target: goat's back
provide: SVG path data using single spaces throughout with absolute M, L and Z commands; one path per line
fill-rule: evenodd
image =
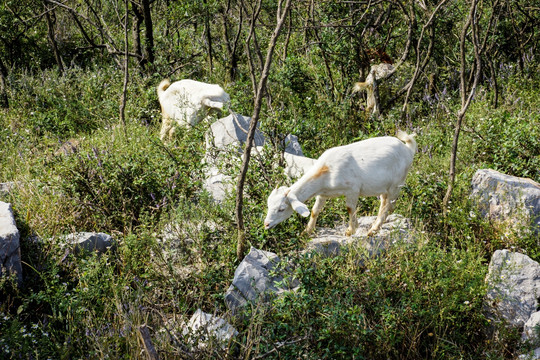
M 186 79 L 177 81 L 169 85 L 167 89 L 160 94 L 160 99 L 169 99 L 179 103 L 185 102 L 187 104 L 196 105 L 200 105 L 203 99 L 209 99 L 219 101 L 221 100 L 225 102 L 229 100 L 228 94 L 224 91 L 222 87 L 216 84 L 210 84 L 189 79 Z
M 351 144 L 330 149 L 323 153 L 311 169 L 305 176 L 309 177 L 314 175 L 320 169 L 326 166 L 328 179 L 324 180 L 329 188 L 335 189 L 337 192 L 349 190 L 357 192 L 362 196 L 375 196 L 386 192 L 404 183 L 405 179 L 413 160 L 414 151 L 397 138 L 388 136 L 368 139 Z

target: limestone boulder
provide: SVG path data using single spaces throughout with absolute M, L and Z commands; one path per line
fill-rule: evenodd
M 251 118 L 238 114 L 232 114 L 224 118 L 219 119 L 211 125 L 209 130 L 206 134 L 206 150 L 215 149 L 226 149 L 232 145 L 237 146 L 240 151 L 242 145 L 246 142 L 250 124 Z M 257 128 L 254 138 L 254 146 L 263 146 L 265 141 L 264 137 L 257 127 Z
M 527 341 L 534 341 L 539 342 L 540 340 L 539 332 L 540 328 L 540 310 L 532 314 L 527 321 L 524 326 L 522 337 L 522 340 Z
M 203 187 L 217 203 L 221 203 L 234 191 L 235 185 L 235 181 L 237 173 L 231 172 L 239 167 L 242 161 L 243 148 L 247 140 L 247 134 L 249 130 L 251 118 L 237 114 L 232 114 L 224 118 L 218 120 L 211 125 L 205 136 L 206 140 L 206 153 L 203 161 L 205 168 L 205 178 L 203 181 Z M 282 145 L 286 153 L 298 156 L 303 156 L 303 152 L 296 136 L 289 134 L 284 139 Z M 258 156 L 265 143 L 265 139 L 262 133 L 257 128 L 254 138 L 252 152 L 252 156 Z
M 298 281 L 293 279 L 292 275 L 287 267 L 280 263 L 280 258 L 274 253 L 257 249 L 252 247 L 250 251 L 241 262 L 235 272 L 232 284 L 228 289 L 225 295 L 225 301 L 227 306 L 232 313 L 236 314 L 240 308 L 250 302 L 265 302 L 270 300 L 274 296 L 279 295 L 286 291 L 290 291 L 299 285 Z
M 206 150 L 209 152 L 216 149 L 221 150 L 230 149 L 233 145 L 237 150 L 241 151 L 243 146 L 246 142 L 251 120 L 252 118 L 238 114 L 232 114 L 224 118 L 219 119 L 211 125 L 205 136 L 206 140 Z M 303 152 L 296 136 L 289 134 L 284 139 L 282 144 L 285 152 L 302 156 Z M 259 123 L 254 136 L 253 143 L 253 147 L 262 147 L 265 143 L 265 138 L 259 129 Z
M 201 309 L 197 309 L 183 330 L 183 336 L 188 339 L 188 343 L 195 345 L 196 347 L 203 348 L 207 347 L 210 341 L 215 341 L 223 347 L 227 345 L 233 337 L 238 336 L 238 331 L 224 319 L 202 311 Z
M 476 172 L 472 179 L 472 184 L 471 199 L 476 202 L 480 212 L 483 216 L 495 222 L 505 225 L 512 229 L 520 231 L 532 229 L 536 234 L 540 233 L 540 184 L 537 183 L 530 179 L 511 176 L 489 169 L 481 169 Z
M 536 348 L 536 349 L 524 354 L 521 355 L 517 358 L 520 360 L 540 360 L 540 348 Z
M 15 220 L 12 209 L 11 204 L 0 201 L 0 276 L 7 274 L 14 274 L 19 285 L 21 285 L 23 280 L 22 271 L 20 245 L 20 235 Z
M 540 296 L 540 264 L 526 255 L 506 250 L 497 250 L 492 256 L 489 266 L 486 281 L 488 288 L 486 298 L 489 316 L 496 319 L 503 319 L 512 327 L 522 328 L 530 318 L 538 309 Z

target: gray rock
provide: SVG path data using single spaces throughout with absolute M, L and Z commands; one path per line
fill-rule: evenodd
M 346 229 L 348 225 L 341 225 L 335 228 L 319 228 L 315 237 L 313 237 L 307 245 L 306 252 L 315 251 L 326 256 L 335 256 L 340 254 L 342 248 L 345 248 L 351 245 L 364 248 L 367 252 L 367 256 L 375 256 L 385 251 L 391 246 L 399 241 L 411 241 L 410 226 L 409 220 L 398 214 L 391 214 L 378 232 L 370 237 L 365 236 L 377 216 L 362 217 L 358 218 L 358 228 L 356 232 L 353 236 L 348 237 L 344 235 Z
M 530 179 L 522 178 L 506 175 L 491 169 L 480 169 L 474 175 L 472 181 L 472 188 L 471 197 L 477 204 L 482 215 L 491 220 L 505 225 L 509 225 L 511 229 L 520 231 L 524 229 L 533 229 L 536 233 L 540 233 L 540 185 Z
M 488 288 L 486 298 L 489 316 L 495 319 L 504 319 L 510 326 L 520 328 L 528 321 L 532 314 L 536 311 L 539 304 L 538 300 L 540 297 L 540 265 L 526 255 L 506 250 L 497 250 L 493 255 L 489 265 L 486 281 Z
M 15 182 L 7 182 L 5 183 L 0 183 L 0 195 L 8 195 L 15 185 Z
M 112 248 L 114 244 L 110 235 L 104 233 L 86 232 L 80 232 L 67 235 L 64 239 L 66 243 L 66 245 L 76 253 L 83 251 L 102 253 L 106 252 L 108 249 Z
M 23 281 L 20 248 L 20 235 L 15 222 L 12 209 L 11 204 L 0 201 L 0 276 L 4 273 L 11 274 L 15 274 L 18 284 L 21 285 Z
M 226 171 L 239 167 L 242 162 L 243 147 L 246 141 L 251 119 L 248 117 L 237 114 L 232 114 L 224 118 L 218 120 L 212 124 L 206 134 L 206 153 L 203 161 L 205 168 L 205 179 L 203 182 L 203 186 L 217 203 L 221 203 L 234 191 L 235 183 L 232 175 Z M 282 144 L 286 153 L 303 156 L 302 150 L 298 140 L 297 136 L 289 134 L 284 139 Z M 252 156 L 260 155 L 258 149 L 262 149 L 265 142 L 265 138 L 257 127 L 254 138 Z
M 183 335 L 188 338 L 189 343 L 193 344 L 200 348 L 205 348 L 211 340 L 217 341 L 223 348 L 232 338 L 238 335 L 238 331 L 224 319 L 202 311 L 201 309 L 198 309 L 191 318 L 183 331 Z
M 540 324 L 540 311 L 536 311 L 538 312 L 533 313 L 527 321 L 524 326 L 522 337 L 523 342 L 524 341 L 539 341 L 540 339 L 538 331 Z
M 233 145 L 238 146 L 239 151 L 242 145 L 246 142 L 251 118 L 243 116 L 239 114 L 232 114 L 224 118 L 219 119 L 211 125 L 209 130 L 206 134 L 206 147 L 207 151 L 212 148 L 225 149 Z M 257 127 L 257 128 L 254 138 L 254 146 L 262 146 L 265 140 L 264 137 Z
M 288 134 L 283 141 L 283 147 L 285 150 L 285 152 L 291 154 L 299 156 L 304 156 L 303 153 L 301 146 L 296 135 Z
M 536 349 L 528 353 L 520 355 L 518 358 L 520 360 L 540 360 L 540 348 L 536 348 Z
M 212 199 L 218 203 L 221 203 L 226 200 L 233 191 L 235 187 L 235 185 L 231 176 L 219 173 L 218 169 L 213 167 L 208 170 L 207 177 L 203 182 L 202 186 L 210 195 Z
M 252 247 L 249 253 L 245 257 L 236 270 L 232 284 L 227 291 L 225 295 L 225 300 L 227 307 L 231 310 L 233 314 L 236 314 L 239 308 L 245 305 L 249 302 L 256 301 L 264 302 L 269 301 L 271 297 L 293 289 L 299 285 L 298 281 L 292 278 L 287 267 L 281 266 L 279 257 L 274 253 L 256 249 Z

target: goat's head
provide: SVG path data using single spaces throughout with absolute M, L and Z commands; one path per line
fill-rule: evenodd
M 265 230 L 272 228 L 283 221 L 287 219 L 292 215 L 294 211 L 305 217 L 309 216 L 310 212 L 306 205 L 298 200 L 293 194 L 290 194 L 290 188 L 283 186 L 273 190 L 269 196 L 268 201 L 268 211 L 264 223 Z

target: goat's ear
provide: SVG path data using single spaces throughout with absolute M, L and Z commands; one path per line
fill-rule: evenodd
M 301 202 L 294 195 L 290 195 L 289 194 L 288 199 L 293 210 L 300 214 L 300 215 L 304 217 L 308 217 L 310 214 L 310 212 L 308 208 L 305 204 Z
M 308 217 L 310 214 L 310 212 L 307 206 L 303 203 L 297 200 L 291 202 L 291 205 L 294 210 L 302 216 L 304 217 Z

